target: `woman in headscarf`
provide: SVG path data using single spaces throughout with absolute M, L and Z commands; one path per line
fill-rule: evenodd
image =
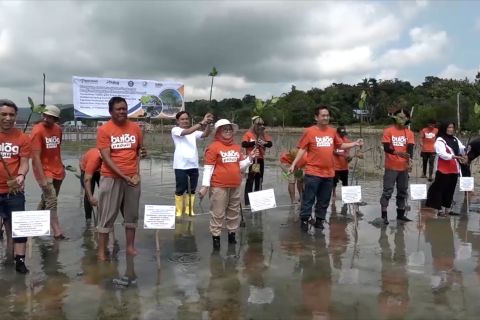
M 459 139 L 454 136 L 456 126 L 454 122 L 445 122 L 440 125 L 437 138 L 434 145 L 437 158 L 436 172 L 435 179 L 428 191 L 426 205 L 437 210 L 438 215 L 444 217 L 448 214 L 453 215 L 459 215 L 450 210 L 459 174 L 461 173 L 459 162 L 466 163 L 467 159 L 465 155 L 465 147 Z M 442 206 L 445 210 L 442 212 Z
M 258 149 L 253 150 L 246 158 L 241 152 L 241 146 L 235 143 L 233 136 L 234 135 L 232 123 L 226 119 L 220 119 L 215 124 L 215 134 L 214 141 L 206 148 L 204 159 L 204 168 L 202 186 L 199 192 L 202 199 L 209 190 L 210 208 L 210 231 L 212 235 L 213 245 L 214 250 L 220 250 L 220 236 L 222 231 L 224 220 L 226 220 L 226 226 L 228 230 L 228 244 L 236 244 L 235 234 L 240 224 L 240 198 L 241 192 L 240 188 L 242 176 L 242 172 L 251 164 L 255 156 L 258 156 Z
M 242 139 L 242 147 L 246 149 L 246 153 L 249 154 L 254 148 L 259 150 L 259 155 L 254 159 L 254 163 L 249 167 L 247 179 L 245 184 L 244 197 L 245 206 L 249 206 L 249 202 L 248 193 L 261 190 L 262 186 L 264 170 L 264 165 L 265 149 L 272 147 L 271 137 L 265 133 L 265 124 L 263 119 L 257 115 L 252 118 L 252 124 L 249 130 L 245 134 Z

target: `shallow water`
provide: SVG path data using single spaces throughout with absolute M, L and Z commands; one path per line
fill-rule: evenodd
M 289 204 L 285 181 L 277 167 L 271 163 L 267 166 L 263 187 L 275 189 L 278 207 L 258 214 L 243 210 L 246 226 L 238 231 L 238 245 L 229 247 L 224 233 L 220 253 L 213 253 L 208 228 L 208 200 L 196 205 L 197 217 L 179 220 L 176 231 L 160 231 L 160 253 L 156 256 L 155 231 L 138 229 L 136 242 L 139 255 L 133 258 L 125 255 L 124 233 L 119 219 L 116 228 L 117 245 L 112 249 L 112 262 L 100 263 L 96 260 L 96 240 L 92 228 L 85 225 L 78 178 L 68 172 L 61 191 L 59 201 L 61 223 L 70 240 L 57 242 L 48 237 L 33 239 L 32 256 L 27 262 L 31 272 L 27 276 L 17 275 L 12 265 L 5 260 L 0 266 L 0 319 L 7 319 L 376 319 L 395 318 L 418 319 L 460 319 L 475 318 L 479 311 L 480 285 L 480 199 L 474 195 L 467 215 L 463 194 L 457 193 L 457 211 L 462 212 L 460 217 L 438 219 L 425 209 L 420 210 L 420 203 L 410 201 L 412 223 L 396 224 L 393 201 L 389 209 L 391 224 L 387 227 L 378 227 L 373 223 L 379 214 L 380 181 L 360 177 L 366 206 L 359 207 L 364 216 L 357 219 L 338 200 L 334 209 L 329 209 L 329 224 L 324 231 L 311 234 L 301 232 L 298 223 L 298 208 Z M 142 160 L 142 204 L 173 204 L 173 172 L 170 159 Z M 27 193 L 27 209 L 35 209 L 40 191 L 29 174 Z M 78 165 L 76 153 L 66 153 L 65 164 Z M 5 241 L 0 246 L 0 253 L 5 257 Z

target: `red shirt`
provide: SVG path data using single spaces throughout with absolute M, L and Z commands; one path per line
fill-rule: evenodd
M 322 129 L 315 125 L 305 129 L 303 135 L 298 144 L 298 148 L 306 150 L 308 154 L 305 174 L 317 176 L 325 178 L 331 178 L 335 176 L 333 153 L 334 149 L 340 147 L 343 141 L 338 135 L 335 129 L 329 126 Z
M 44 173 L 46 177 L 58 180 L 63 180 L 65 176 L 65 171 L 61 157 L 62 129 L 56 124 L 49 128 L 44 125 L 44 123 L 39 123 L 33 126 L 31 134 L 31 146 L 32 152 L 40 151 L 40 159 L 43 167 Z
M 407 152 L 407 144 L 415 144 L 413 132 L 407 128 L 401 129 L 397 129 L 394 125 L 386 128 L 383 132 L 382 143 L 389 143 L 394 150 L 398 152 Z M 395 155 L 389 153 L 385 153 L 385 168 L 390 170 L 401 171 L 408 169 L 408 159 Z
M 334 153 L 334 167 L 335 171 L 344 171 L 349 169 L 348 164 L 347 156 L 349 155 L 348 150 L 339 149 L 336 149 Z M 344 143 L 347 143 L 352 142 L 347 138 L 349 137 L 343 136 L 345 137 L 341 138 Z
M 225 187 L 232 188 L 240 186 L 241 182 L 241 174 L 239 162 L 245 158 L 241 151 L 241 146 L 236 144 L 228 145 L 230 146 L 225 145 L 219 141 L 215 141 L 206 148 L 204 159 L 204 165 L 214 165 L 214 169 L 210 183 L 211 187 Z
M 31 150 L 29 137 L 18 129 L 12 128 L 6 133 L 0 132 L 0 152 L 3 159 L 12 176 L 14 178 L 18 175 L 18 171 L 20 166 L 21 158 L 30 157 Z M 7 182 L 9 176 L 3 164 L 0 162 L 0 193 L 9 193 Z
M 432 128 L 426 127 L 420 131 L 420 135 L 422 143 L 422 152 L 429 152 L 434 153 L 435 151 L 434 145 L 436 140 L 436 136 L 438 132 L 438 128 Z
M 80 161 L 80 169 L 86 173 L 86 174 L 93 175 L 95 172 L 100 170 L 102 164 L 102 160 L 99 149 L 95 148 L 90 148 L 86 153 L 82 155 L 82 157 Z
M 130 177 L 138 173 L 138 163 L 139 157 L 138 153 L 142 143 L 142 133 L 140 128 L 135 122 L 127 121 L 124 125 L 120 126 L 116 125 L 111 119 L 106 123 L 97 129 L 97 148 L 101 150 L 104 149 L 110 149 L 110 155 L 111 159 L 117 166 L 123 174 Z M 101 175 L 109 177 L 118 177 L 108 166 L 104 161 L 101 167 Z
M 256 136 L 252 131 L 248 130 L 244 135 L 242 138 L 242 142 L 253 142 L 257 141 L 257 137 Z M 259 147 L 258 149 L 260 154 L 258 158 L 259 158 L 263 159 L 265 155 L 265 148 L 263 148 Z M 272 140 L 272 139 L 269 135 L 265 134 L 264 135 L 264 141 L 266 141 L 267 142 Z M 252 151 L 254 147 L 249 147 L 251 148 L 246 148 L 246 154 L 248 155 Z

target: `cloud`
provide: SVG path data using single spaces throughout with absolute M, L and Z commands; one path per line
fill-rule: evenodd
M 474 30 L 479 31 L 480 31 L 480 18 L 477 18 L 475 22 L 474 23 Z
M 28 94 L 37 99 L 41 96 L 42 72 L 47 74 L 47 91 L 49 102 L 71 103 L 71 75 L 182 81 L 186 87 L 186 98 L 208 98 L 211 80 L 207 75 L 212 66 L 218 67 L 219 75 L 215 80 L 214 97 L 218 99 L 225 97 L 241 97 L 248 93 L 261 95 L 282 94 L 276 90 L 289 89 L 292 84 L 317 85 L 329 80 L 347 81 L 386 70 L 423 62 L 428 54 L 437 53 L 447 38 L 445 33 L 418 29 L 411 31 L 412 47 L 384 52 L 399 41 L 408 27 L 407 22 L 424 9 L 423 2 L 417 2 L 414 6 L 401 4 L 391 6 L 388 2 L 260 1 L 180 1 L 176 2 L 160 1 L 58 1 L 0 2 L 0 74 L 9 76 L 0 76 L 0 91 L 12 94 L 11 98 L 25 100 Z M 398 5 L 402 8 L 411 7 L 415 9 L 398 10 Z
M 376 77 L 376 79 L 380 80 L 391 80 L 397 78 L 398 70 L 394 69 L 382 69 L 378 74 Z
M 476 68 L 469 69 L 465 69 L 457 66 L 454 64 L 448 64 L 438 75 L 438 77 L 448 79 L 463 79 L 467 78 L 471 81 L 474 80 L 477 73 L 480 72 L 480 65 Z
M 443 56 L 449 40 L 446 31 L 430 31 L 429 29 L 417 27 L 412 29 L 411 29 L 409 33 L 412 43 L 409 47 L 401 49 L 389 49 L 380 60 L 382 65 L 390 67 L 403 67 L 411 65 L 415 65 L 426 61 L 430 61 L 434 59 L 438 59 Z

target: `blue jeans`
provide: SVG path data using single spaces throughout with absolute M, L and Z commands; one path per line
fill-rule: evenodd
M 3 218 L 5 224 L 9 224 L 11 230 L 11 225 L 12 211 L 25 211 L 25 197 L 24 193 L 10 194 L 6 193 L 2 193 L 0 196 L 0 217 Z M 28 238 L 13 238 L 14 243 L 26 243 Z
M 185 192 L 189 192 L 190 194 L 194 194 L 197 186 L 199 176 L 199 172 L 197 168 L 191 169 L 175 169 L 174 171 L 175 175 L 176 183 L 175 195 L 182 196 Z M 190 179 L 190 190 L 188 190 L 188 179 Z
M 316 199 L 317 203 L 315 209 L 315 216 L 320 219 L 325 219 L 327 210 L 329 205 L 332 191 L 333 183 L 333 178 L 324 178 L 310 175 L 306 174 L 304 177 L 304 189 L 300 213 L 300 218 L 305 221 L 311 217 L 312 208 Z

